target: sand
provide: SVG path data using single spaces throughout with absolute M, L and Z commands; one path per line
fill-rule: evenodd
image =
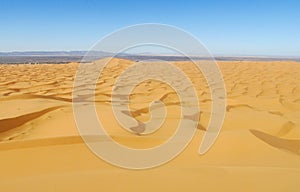
M 184 71 L 191 79 L 197 91 L 201 109 L 201 117 L 194 137 L 191 142 L 181 154 L 167 164 L 147 170 L 128 170 L 111 165 L 100 159 L 88 149 L 80 137 L 74 120 L 72 108 L 72 89 L 74 77 L 78 67 L 78 63 L 60 64 L 14 65 L 0 65 L 0 168 L 0 185 L 1 191 L 106 191 L 263 191 L 300 191 L 298 183 L 300 176 L 300 63 L 289 61 L 223 61 L 217 62 L 224 77 L 227 94 L 227 104 L 225 120 L 220 135 L 211 149 L 204 155 L 198 155 L 198 149 L 208 124 L 211 108 L 210 92 L 204 78 L 192 63 L 179 61 L 173 63 Z M 122 71 L 131 65 L 133 61 L 114 58 L 104 70 L 101 77 L 98 81 L 95 98 L 98 115 L 106 130 L 114 140 L 124 145 L 135 148 L 147 148 L 156 146 L 166 141 L 176 130 L 172 128 L 178 123 L 180 111 L 178 98 L 172 88 L 157 81 L 146 81 L 135 88 L 130 98 L 131 114 L 138 120 L 145 122 L 150 118 L 148 105 L 152 100 L 161 100 L 167 107 L 167 119 L 160 129 L 153 134 L 142 136 L 125 131 L 114 119 L 110 99 L 113 84 Z M 84 99 L 90 99 L 89 95 Z

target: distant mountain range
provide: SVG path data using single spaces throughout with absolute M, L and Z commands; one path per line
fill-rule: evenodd
M 24 52 L 0 52 L 0 56 L 83 56 L 88 52 L 86 51 L 28 51 Z M 112 53 L 105 52 L 101 51 L 91 51 L 90 54 L 99 56 L 112 55 Z
M 84 57 L 87 53 L 87 51 L 31 51 L 27 52 L 0 52 L 0 63 L 23 63 L 27 64 L 34 63 L 59 63 L 78 62 L 82 61 Z M 89 52 L 89 56 L 84 58 L 86 61 L 90 61 L 100 59 L 106 57 L 110 57 L 114 55 L 114 54 L 106 52 L 98 51 L 91 51 L 93 52 Z
M 57 63 L 80 62 L 88 62 L 102 58 L 115 56 L 115 57 L 133 60 L 147 60 L 151 59 L 158 60 L 174 61 L 189 60 L 189 58 L 187 57 L 172 55 L 151 55 L 150 53 L 144 54 L 124 54 L 124 53 L 116 55 L 112 53 L 108 52 L 98 51 L 90 51 L 88 56 L 84 56 L 89 52 L 85 51 L 29 51 L 25 52 L 0 52 L 0 64 L 8 63 L 9 64 L 14 64 L 23 63 L 27 64 L 38 63 Z M 289 60 L 300 61 L 300 57 L 279 57 L 257 56 L 240 56 L 236 57 L 226 56 L 218 56 L 214 58 L 215 60 L 228 61 L 233 60 L 231 61 L 246 60 L 256 61 L 260 60 L 267 61 Z M 197 59 L 202 60 L 209 59 L 204 57 L 193 57 L 193 59 Z

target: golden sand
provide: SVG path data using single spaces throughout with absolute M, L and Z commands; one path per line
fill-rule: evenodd
M 197 91 L 200 103 L 201 115 L 196 133 L 191 143 L 178 157 L 164 165 L 151 169 L 137 171 L 119 168 L 105 162 L 92 153 L 83 142 L 77 131 L 72 110 L 72 91 L 74 76 L 77 70 L 78 64 L 0 65 L 0 164 L 1 168 L 0 179 L 0 191 L 122 191 L 270 191 L 299 191 L 298 181 L 300 177 L 300 63 L 289 61 L 228 61 L 217 62 L 223 75 L 227 92 L 227 108 L 225 121 L 218 139 L 211 149 L 204 155 L 198 155 L 198 149 L 208 124 L 211 108 L 210 91 L 204 78 L 199 73 L 194 65 L 188 62 L 173 62 L 190 77 Z M 149 103 L 154 100 L 161 100 L 167 107 L 167 118 L 160 130 L 148 136 L 134 135 L 121 128 L 114 118 L 110 102 L 112 87 L 119 74 L 134 62 L 120 59 L 113 59 L 104 70 L 97 84 L 95 100 L 99 117 L 107 132 L 119 143 L 135 148 L 149 148 L 160 144 L 173 134 L 180 115 L 179 100 L 172 87 L 157 81 L 146 81 L 136 87 L 130 97 L 131 114 L 140 121 L 147 121 L 149 117 Z

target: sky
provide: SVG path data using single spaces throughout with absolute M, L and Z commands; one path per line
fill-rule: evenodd
M 255 0 L 249 1 L 236 0 L 226 1 L 202 0 L 194 1 L 157 0 L 145 1 L 112 1 L 83 0 L 79 1 L 39 0 L 33 1 L 1 0 L 0 5 L 0 52 L 21 51 L 59 51 L 88 50 L 100 39 L 110 33 L 127 26 L 144 23 L 161 23 L 176 26 L 192 34 L 198 39 L 215 55 L 242 56 L 300 56 L 300 1 L 295 0 L 273 1 L 266 0 L 262 1 Z

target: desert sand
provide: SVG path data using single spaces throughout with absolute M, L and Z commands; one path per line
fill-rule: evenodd
M 147 170 L 132 170 L 116 167 L 102 160 L 92 153 L 80 137 L 74 120 L 72 108 L 72 91 L 74 78 L 79 63 L 60 64 L 16 65 L 0 64 L 0 145 L 0 187 L 1 191 L 148 191 L 299 191 L 300 165 L 300 63 L 289 61 L 217 61 L 224 78 L 227 94 L 227 104 L 225 121 L 217 141 L 205 155 L 198 155 L 198 149 L 210 118 L 211 104 L 210 91 L 204 78 L 192 63 L 180 61 L 172 62 L 189 76 L 197 91 L 201 113 L 198 127 L 192 141 L 182 153 L 167 164 Z M 106 130 L 116 142 L 134 148 L 147 148 L 156 146 L 163 142 L 175 132 L 173 128 L 178 122 L 180 111 L 180 103 L 176 94 L 169 86 L 157 81 L 147 81 L 140 84 L 132 93 L 130 97 L 131 114 L 140 121 L 147 121 L 149 117 L 149 103 L 154 100 L 161 100 L 167 107 L 167 117 L 165 122 L 157 132 L 143 137 L 123 130 L 113 116 L 110 97 L 115 80 L 134 61 L 114 59 L 105 67 L 97 84 L 95 100 L 98 114 Z

